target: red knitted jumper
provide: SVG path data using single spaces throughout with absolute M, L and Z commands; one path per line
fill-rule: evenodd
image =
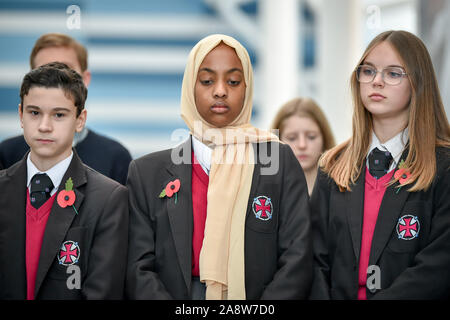
M 207 213 L 207 195 L 209 180 L 209 176 L 204 171 L 192 151 L 192 193 L 193 215 L 193 228 L 192 251 L 192 276 L 199 276 L 199 259 L 203 241 L 206 217 Z
M 364 208 L 363 226 L 362 231 L 361 247 L 359 265 L 359 279 L 358 300 L 366 300 L 366 292 L 367 270 L 369 261 L 372 239 L 381 203 L 388 183 L 391 179 L 395 170 L 393 170 L 382 177 L 378 179 L 374 178 L 369 172 L 368 168 L 366 168 L 365 179 Z
M 26 218 L 26 265 L 27 287 L 27 300 L 34 300 L 34 296 L 36 276 L 44 233 L 47 221 L 56 196 L 56 193 L 51 197 L 38 209 L 34 208 L 31 204 L 29 191 L 27 189 Z

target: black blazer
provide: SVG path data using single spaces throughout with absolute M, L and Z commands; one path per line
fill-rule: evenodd
M 78 212 L 77 215 L 72 207 L 61 208 L 55 198 L 45 229 L 36 279 L 35 292 L 35 299 L 119 299 L 123 297 L 124 280 L 126 268 L 128 221 L 128 210 L 127 191 L 125 187 L 84 165 L 74 150 L 74 156 L 59 186 L 59 190 L 65 189 L 65 183 L 70 176 L 73 180 L 76 199 L 74 205 Z M 0 241 L 0 299 L 26 299 L 27 289 L 25 255 L 26 225 L 26 194 L 27 168 L 26 157 L 6 170 L 0 171 Z M 71 274 L 66 273 L 67 267 L 58 263 L 58 257 L 62 244 L 66 241 L 77 242 L 79 249 L 79 259 L 77 263 L 81 271 L 81 289 L 69 290 L 66 284 L 68 278 Z
M 431 186 L 427 191 L 407 192 L 408 187 L 402 187 L 397 194 L 397 183 L 387 188 L 382 201 L 374 231 L 370 254 L 369 264 L 380 267 L 381 287 L 378 291 L 366 289 L 367 299 L 439 299 L 449 297 L 450 289 L 450 153 L 448 148 L 437 148 L 437 173 Z M 311 298 L 316 299 L 357 299 L 359 260 L 362 232 L 365 180 L 365 165 L 351 192 L 339 192 L 337 185 L 327 175 L 320 171 L 311 198 L 311 207 L 313 226 L 313 239 L 315 255 L 315 276 Z M 420 225 L 413 225 L 419 232 L 416 238 L 403 239 L 397 230 L 402 231 L 399 219 L 408 215 L 417 217 Z M 402 159 L 406 159 L 407 151 L 402 154 Z
M 128 179 L 130 214 L 129 249 L 126 291 L 128 297 L 132 299 L 190 299 L 192 259 L 193 210 L 192 205 L 192 166 L 188 164 L 174 164 L 171 159 L 171 153 L 183 156 L 190 162 L 191 156 L 191 138 L 176 148 L 150 154 L 133 161 L 130 166 Z M 306 298 L 309 292 L 312 279 L 312 251 L 310 239 L 310 219 L 307 188 L 302 169 L 288 146 L 276 143 L 279 148 L 279 171 L 273 175 L 262 175 L 260 170 L 264 167 L 260 156 L 265 154 L 272 144 L 262 143 L 254 147 L 258 162 L 255 166 L 246 217 L 245 234 L 245 282 L 247 299 L 297 299 Z M 253 199 L 259 196 L 266 196 L 272 199 L 273 211 L 272 219 L 265 221 L 256 218 L 252 210 Z M 167 183 L 178 178 L 181 183 L 176 205 L 174 198 L 157 198 Z
M 129 164 L 132 158 L 128 150 L 118 142 L 105 136 L 98 134 L 90 129 L 88 129 L 88 133 L 84 140 L 83 140 L 74 147 L 83 163 L 104 175 L 124 185 L 126 182 Z M 0 164 L 6 169 L 22 159 L 24 155 L 28 152 L 29 147 L 25 140 L 23 135 L 19 135 L 0 142 Z

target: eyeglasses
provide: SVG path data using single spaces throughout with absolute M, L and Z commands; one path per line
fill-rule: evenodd
M 400 84 L 403 78 L 407 75 L 402 68 L 398 67 L 388 67 L 380 71 L 372 66 L 368 65 L 359 65 L 356 70 L 356 76 L 357 80 L 361 83 L 371 83 L 379 72 L 382 74 L 382 78 L 385 83 L 389 85 L 396 85 Z

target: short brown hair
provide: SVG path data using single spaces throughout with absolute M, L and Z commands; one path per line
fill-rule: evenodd
M 23 112 L 23 102 L 24 96 L 28 94 L 29 90 L 34 87 L 55 88 L 59 88 L 63 90 L 66 96 L 70 97 L 72 99 L 77 110 L 76 116 L 78 117 L 84 108 L 87 95 L 87 89 L 84 84 L 82 77 L 75 71 L 69 68 L 66 64 L 58 62 L 53 62 L 44 65 L 32 70 L 25 75 L 23 79 L 20 91 L 21 104 L 21 108 Z
M 280 109 L 275 117 L 272 125 L 272 129 L 278 129 L 280 138 L 284 129 L 284 124 L 285 120 L 295 115 L 309 118 L 316 122 L 323 138 L 323 152 L 335 146 L 335 140 L 328 122 L 324 113 L 314 100 L 310 98 L 303 98 L 299 97 L 286 102 Z
M 36 42 L 32 50 L 30 57 L 30 66 L 32 70 L 36 67 L 34 62 L 35 58 L 39 51 L 45 48 L 56 47 L 64 47 L 73 48 L 76 53 L 79 64 L 82 72 L 86 71 L 88 67 L 88 54 L 86 48 L 77 41 L 69 36 L 61 33 L 49 33 L 41 36 Z

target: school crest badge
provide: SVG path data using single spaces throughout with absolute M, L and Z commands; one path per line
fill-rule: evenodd
M 58 258 L 59 264 L 66 266 L 72 265 L 78 262 L 80 255 L 80 248 L 77 242 L 69 240 L 63 243 L 58 254 Z
M 396 229 L 398 236 L 399 239 L 406 240 L 411 240 L 417 237 L 419 233 L 420 229 L 420 224 L 418 219 L 416 216 L 408 215 L 404 215 L 399 219 L 397 224 Z
M 272 217 L 273 210 L 273 206 L 270 198 L 269 198 L 265 196 L 259 196 L 255 198 L 254 198 L 252 206 L 253 211 L 257 219 L 259 219 L 265 221 L 270 220 Z

